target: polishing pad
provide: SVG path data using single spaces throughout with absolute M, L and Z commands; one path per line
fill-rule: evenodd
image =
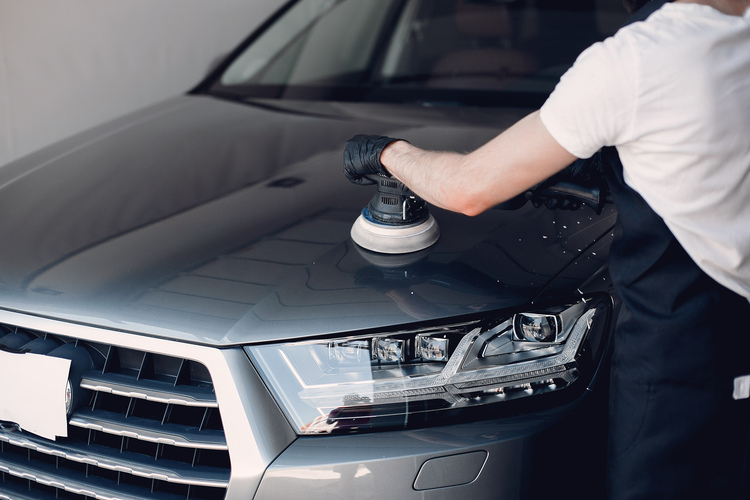
M 351 228 L 351 237 L 357 244 L 366 249 L 376 252 L 390 254 L 398 254 L 414 252 L 427 248 L 436 242 L 439 237 L 439 229 L 434 217 L 430 215 L 424 220 L 417 223 L 405 225 L 393 225 L 383 224 L 370 220 L 361 213 Z

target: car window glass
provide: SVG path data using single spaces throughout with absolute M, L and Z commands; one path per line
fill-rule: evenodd
M 340 83 L 353 77 L 358 80 L 370 65 L 378 35 L 384 27 L 384 21 L 388 9 L 383 7 L 388 3 L 383 0 L 359 0 L 355 2 L 350 0 L 339 4 L 316 22 L 314 27 L 309 30 L 287 82 L 289 84 L 307 83 L 332 79 Z
M 221 82 L 226 85 L 234 85 L 248 82 L 282 53 L 290 52 L 290 48 L 300 44 L 297 38 L 302 38 L 302 34 L 312 26 L 320 15 L 336 4 L 336 0 L 307 0 L 296 4 L 289 10 L 285 14 L 279 22 L 275 23 L 250 45 L 229 67 L 222 76 Z
M 314 98 L 345 98 L 348 89 L 367 89 L 370 94 L 353 93 L 355 99 L 386 97 L 391 92 L 420 90 L 426 92 L 522 92 L 546 96 L 580 52 L 594 42 L 613 34 L 627 15 L 619 0 L 301 0 L 291 8 L 241 54 L 222 76 L 220 85 L 253 96 L 253 89 L 272 86 L 301 89 L 318 88 Z M 305 92 L 294 92 L 295 98 L 305 98 Z

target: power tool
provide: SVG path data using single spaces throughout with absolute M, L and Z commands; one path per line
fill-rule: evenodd
M 377 185 L 377 191 L 353 225 L 350 234 L 355 243 L 366 249 L 376 252 L 390 254 L 401 254 L 419 251 L 432 245 L 439 239 L 439 228 L 434 218 L 429 212 L 426 202 L 417 196 L 407 187 L 395 178 L 375 175 L 365 177 Z

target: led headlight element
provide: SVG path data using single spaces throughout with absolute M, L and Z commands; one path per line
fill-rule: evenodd
M 245 347 L 251 359 L 299 433 L 325 433 L 407 425 L 419 417 L 425 419 L 445 410 L 458 410 L 561 390 L 575 382 L 580 375 L 579 352 L 596 321 L 606 322 L 609 304 L 606 299 L 579 303 L 548 311 L 519 314 L 492 322 L 483 320 L 437 328 L 319 341 L 315 340 Z
M 516 314 L 513 321 L 516 338 L 520 340 L 523 339 L 533 342 L 556 342 L 560 329 L 561 322 L 556 315 L 542 314 L 533 314 L 523 313 L 521 314 Z
M 406 359 L 406 341 L 401 339 L 396 339 L 388 337 L 377 337 L 372 339 L 372 359 L 378 361 L 389 363 L 395 363 L 404 362 Z
M 442 337 L 434 337 L 427 335 L 416 335 L 416 356 L 425 361 L 447 361 L 448 357 L 448 352 L 449 342 L 448 338 Z

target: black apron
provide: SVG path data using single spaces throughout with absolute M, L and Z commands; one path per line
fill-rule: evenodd
M 746 299 L 720 285 L 704 273 L 685 252 L 662 220 L 637 193 L 624 183 L 621 163 L 614 147 L 599 152 L 619 214 L 610 259 L 611 273 L 623 305 L 615 335 L 610 399 L 609 476 L 609 494 L 612 499 L 645 499 L 694 498 L 717 499 L 750 498 L 746 481 L 750 431 L 750 400 L 733 400 L 733 381 L 736 376 L 750 374 L 750 305 Z

